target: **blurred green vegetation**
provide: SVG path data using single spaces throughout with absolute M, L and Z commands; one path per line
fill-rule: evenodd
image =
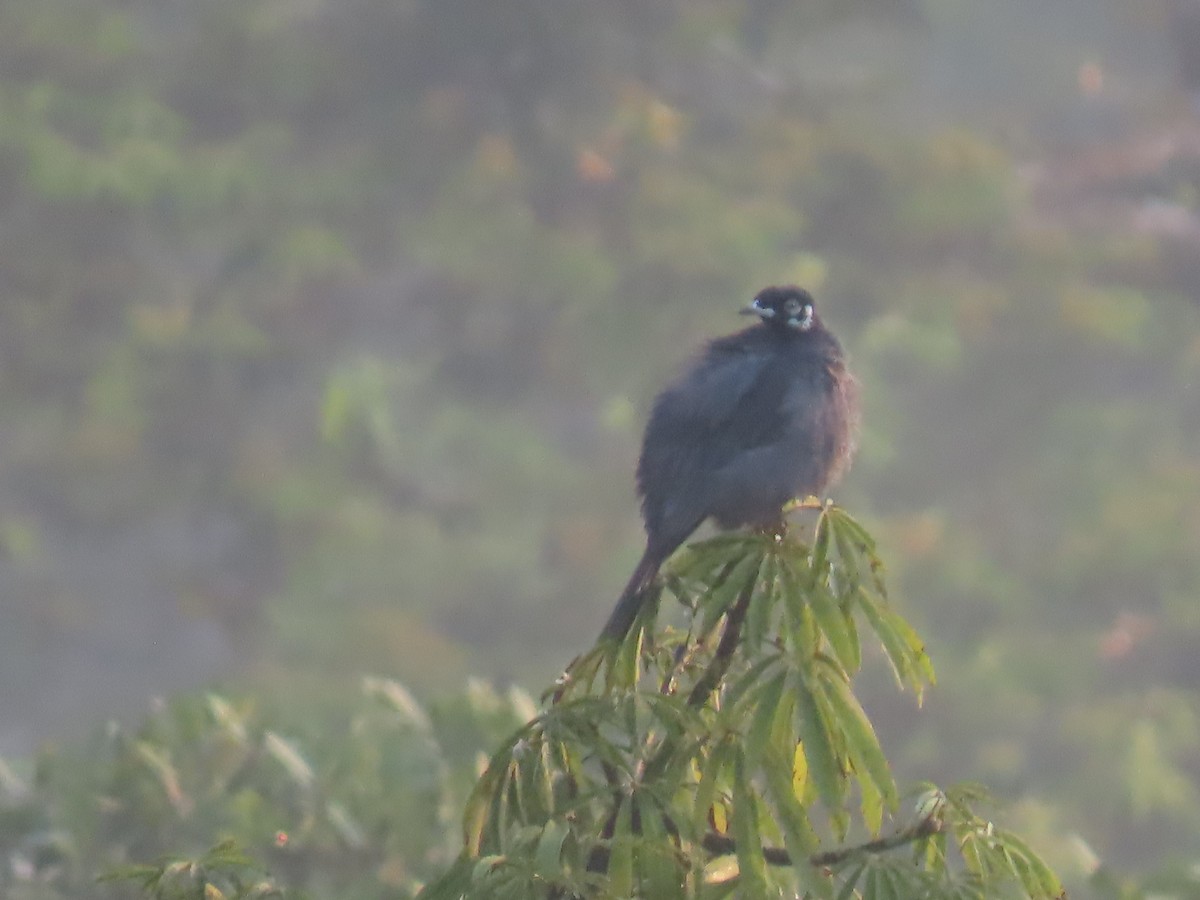
M 1196 643 L 1200 637 L 1200 342 L 1196 232 L 1151 226 L 1195 216 L 1200 164 L 1181 153 L 1149 173 L 1137 167 L 1139 140 L 1190 127 L 1166 96 L 1139 93 L 1160 69 L 1138 70 L 1119 45 L 1151 46 L 1166 13 L 1109 2 L 1054 11 L 1027 45 L 1029 9 L 977 2 L 780 4 L 761 0 L 565 4 L 548 0 L 349 0 L 340 4 L 218 0 L 202 3 L 0 3 L 0 580 L 6 604 L 0 647 L 3 718 L 34 730 L 76 731 L 147 693 L 204 677 L 224 676 L 330 737 L 363 671 L 395 673 L 424 696 L 474 675 L 540 685 L 591 639 L 641 545 L 631 478 L 642 415 L 655 390 L 699 341 L 739 325 L 731 311 L 764 282 L 804 281 L 849 349 L 867 392 L 863 453 L 838 498 L 866 516 L 945 681 L 919 713 L 867 685 L 864 699 L 902 780 L 977 778 L 997 789 L 1057 864 L 1072 858 L 1072 833 L 1122 867 L 1188 869 L 1200 840 Z M 1107 93 L 1082 95 L 1076 69 L 1112 58 Z M 129 856 L 183 847 L 170 836 Z M 110 678 L 122 697 L 94 693 Z
M 255 886 L 273 885 L 317 897 L 370 898 L 412 897 L 418 885 L 446 866 L 459 851 L 457 814 L 476 779 L 480 754 L 534 715 L 533 700 L 516 689 L 502 695 L 480 681 L 426 709 L 394 680 L 366 677 L 360 690 L 347 695 L 339 712 L 291 718 L 221 694 L 182 697 L 154 710 L 136 730 L 112 722 L 83 741 L 44 749 L 28 766 L 0 768 L 0 845 L 6 861 L 0 888 L 11 900 L 53 900 L 70 897 L 122 898 L 142 895 L 130 881 L 150 880 L 159 897 L 195 897 L 207 878 L 231 896 L 239 896 L 235 883 L 252 897 Z M 249 854 L 203 861 L 204 853 L 221 840 Z M 198 865 L 153 865 L 181 855 Z
M 828 503 L 808 523 L 785 532 L 725 535 L 693 543 L 669 561 L 659 590 L 648 593 L 627 635 L 602 639 L 573 661 L 546 696 L 540 714 L 495 750 L 464 808 L 462 852 L 451 867 L 419 893 L 421 900 L 651 897 L 655 900 L 717 900 L 733 897 L 885 900 L 898 897 L 1062 899 L 1061 881 L 1022 839 L 980 816 L 975 808 L 986 799 L 978 785 L 918 786 L 912 810 L 904 802 L 872 725 L 854 693 L 865 645 L 883 652 L 898 685 L 920 696 L 935 678 L 923 641 L 888 601 L 883 568 L 870 535 L 846 512 Z

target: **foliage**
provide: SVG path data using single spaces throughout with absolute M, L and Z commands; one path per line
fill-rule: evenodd
M 1061 836 L 1076 830 L 1121 865 L 1186 870 L 1200 845 L 1195 702 L 1200 534 L 1195 159 L 1119 178 L 1121 163 L 1194 143 L 1169 103 L 1160 8 L 1108 0 L 1043 9 L 983 0 L 896 2 L 425 0 L 121 2 L 0 3 L 0 357 L 0 584 L 7 605 L 0 640 L 0 740 L 16 748 L 215 675 L 270 693 L 298 719 L 338 715 L 362 671 L 395 671 L 418 690 L 460 681 L 467 671 L 537 684 L 594 625 L 597 597 L 612 594 L 640 537 L 629 484 L 641 408 L 690 346 L 733 326 L 728 312 L 765 281 L 803 280 L 851 352 L 868 404 L 862 453 L 839 498 L 861 508 L 892 559 L 893 586 L 937 652 L 945 684 L 920 717 L 875 715 L 901 776 L 969 772 L 988 781 L 1061 862 L 1073 858 Z M 850 22 L 882 14 L 889 56 L 838 44 Z M 1085 61 L 1104 71 L 1104 91 L 1081 97 L 1075 71 Z M 868 710 L 889 696 L 885 679 L 862 683 Z M 1134 66 L 1114 43 L 1126 37 L 1144 51 Z
M 411 896 L 424 873 L 453 854 L 446 812 L 462 802 L 475 775 L 476 753 L 531 715 L 532 701 L 515 691 L 502 696 L 481 683 L 427 711 L 402 685 L 390 679 L 369 678 L 339 717 L 287 721 L 217 694 L 180 698 L 149 717 L 135 732 L 113 724 L 87 742 L 63 751 L 43 751 L 28 778 L 6 767 L 0 815 L 0 894 L 23 900 L 129 897 L 134 883 L 151 896 L 259 897 L 304 895 L 370 899 Z M 96 874 L 107 871 L 113 875 L 95 884 Z
M 465 849 L 457 862 L 421 895 L 428 900 L 455 900 L 462 897 L 788 897 L 936 897 L 1063 896 L 1060 882 L 1020 838 L 978 818 L 979 789 L 924 787 L 913 818 L 886 838 L 879 835 L 899 811 L 899 794 L 879 741 L 850 684 L 862 661 L 861 628 L 877 640 L 900 685 L 920 693 L 934 675 L 920 638 L 888 604 L 873 541 L 855 520 L 831 505 L 817 514 L 809 544 L 790 534 L 727 535 L 692 545 L 669 565 L 664 589 L 688 611 L 684 629 L 657 631 L 660 596 L 645 604 L 631 633 L 617 645 L 605 641 L 569 666 L 545 711 L 508 738 L 492 757 L 465 807 Z M 872 837 L 858 846 L 846 844 L 851 831 Z
M 255 870 L 254 862 L 237 849 L 233 841 L 226 841 L 215 846 L 196 860 L 168 860 L 158 865 L 140 865 L 126 867 L 102 876 L 100 881 L 137 881 L 143 894 L 156 900 L 189 900 L 196 897 L 205 900 L 254 900 L 258 898 L 285 898 L 293 895 L 276 887 L 269 879 L 264 879 Z

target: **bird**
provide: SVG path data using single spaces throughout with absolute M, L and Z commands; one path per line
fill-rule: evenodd
M 654 401 L 644 434 L 636 475 L 646 536 L 646 548 L 601 633 L 601 641 L 624 641 L 663 563 L 708 518 L 724 529 L 778 527 L 783 507 L 794 499 L 821 494 L 847 471 L 856 450 L 859 419 L 859 391 L 839 341 L 822 323 L 810 292 L 796 285 L 764 287 L 741 312 L 759 318 L 753 326 L 710 341 L 679 380 L 664 389 Z

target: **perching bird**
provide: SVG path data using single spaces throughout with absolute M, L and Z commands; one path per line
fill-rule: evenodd
M 643 599 L 664 561 L 709 517 L 723 528 L 776 526 L 781 520 L 782 508 L 794 498 L 820 494 L 847 470 L 856 446 L 858 401 L 856 381 L 847 369 L 842 347 L 817 316 L 810 293 L 795 286 L 765 287 L 742 312 L 759 316 L 760 323 L 710 343 L 683 378 L 657 397 L 645 431 L 637 476 L 647 539 L 646 549 L 601 634 L 601 639 L 622 639 L 633 624 Z

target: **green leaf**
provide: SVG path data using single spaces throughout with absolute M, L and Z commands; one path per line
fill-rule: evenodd
M 735 562 L 728 575 L 701 598 L 699 611 L 702 623 L 702 633 L 710 630 L 721 616 L 728 612 L 742 591 L 753 585 L 762 562 L 762 555 L 758 553 L 748 552 L 745 556 Z
M 537 773 L 541 776 L 539 780 L 541 806 L 548 817 L 556 811 L 553 780 L 557 765 L 550 743 L 544 735 L 539 748 L 540 752 L 537 769 Z
M 768 896 L 768 888 L 766 864 L 759 832 L 757 798 L 749 780 L 746 758 L 742 752 L 736 752 L 734 756 L 733 809 L 733 826 L 738 861 L 740 893 L 747 897 L 762 898 Z
M 914 666 L 925 683 L 930 684 L 936 684 L 936 678 L 933 666 L 925 647 L 924 642 L 912 627 L 904 618 L 894 611 L 887 609 L 884 614 L 893 630 L 901 636 L 910 649 Z
M 752 768 L 756 768 L 770 742 L 772 731 L 781 708 L 780 700 L 788 678 L 786 672 L 779 672 L 761 688 L 757 695 L 757 701 L 754 716 L 745 738 L 747 764 Z
M 831 531 L 829 522 L 830 508 L 826 508 L 817 519 L 811 555 L 811 566 L 813 583 L 827 584 L 829 569 L 829 555 Z
M 862 582 L 860 568 L 860 561 L 859 554 L 851 539 L 844 531 L 839 522 L 832 527 L 834 542 L 838 550 L 838 559 L 837 564 L 834 568 L 837 593 L 843 596 L 850 596 L 858 589 Z
M 628 897 L 633 894 L 634 882 L 633 854 L 634 838 L 632 831 L 632 797 L 626 796 L 621 799 L 615 822 L 613 836 L 610 842 L 610 854 L 608 867 L 609 887 L 611 893 L 617 897 Z
M 819 842 L 801 800 L 803 789 L 797 791 L 794 783 L 793 766 L 795 762 L 806 766 L 805 757 L 797 743 L 795 754 L 785 754 L 779 743 L 772 743 L 763 766 L 768 797 L 775 811 L 783 836 L 785 846 L 792 861 L 792 867 L 802 890 L 815 897 L 822 898 L 832 896 L 832 883 L 807 861 L 818 850 Z
M 780 657 L 773 655 L 766 655 L 759 659 L 725 689 L 722 705 L 722 710 L 729 713 L 730 717 L 724 724 L 728 727 L 740 730 L 743 701 L 748 698 L 757 703 L 757 693 L 763 689 L 765 683 L 764 678 L 769 670 L 778 665 Z
M 534 870 L 541 878 L 552 882 L 562 875 L 561 858 L 563 844 L 568 834 L 568 827 L 561 822 L 551 821 L 544 828 L 536 846 L 533 858 Z
M 637 798 L 642 834 L 636 852 L 637 866 L 640 876 L 643 896 L 668 899 L 684 897 L 684 882 L 675 848 L 663 823 L 663 813 L 653 801 L 644 795 Z
M 711 751 L 707 759 L 701 765 L 700 780 L 696 792 L 693 820 L 699 832 L 706 829 L 711 811 L 717 799 L 719 780 L 729 765 L 736 746 L 734 740 L 726 740 L 717 744 Z
M 140 864 L 132 864 L 114 867 L 107 870 L 96 878 L 97 882 L 104 883 L 114 881 L 142 881 L 145 888 L 161 875 L 163 867 Z
M 861 649 L 853 623 L 841 609 L 833 597 L 823 585 L 815 585 L 809 595 L 809 601 L 818 624 L 838 660 L 848 672 L 857 671 L 861 662 Z
M 493 757 L 487 768 L 474 787 L 466 802 L 463 820 L 463 838 L 466 853 L 471 856 L 479 856 L 484 838 L 484 833 L 492 811 L 497 781 L 496 774 L 497 757 Z M 507 765 L 506 758 L 503 764 Z
M 496 846 L 503 851 L 507 851 L 509 847 L 508 841 L 510 826 L 509 804 L 513 778 L 514 766 L 510 756 L 506 762 L 504 767 L 498 778 L 495 793 L 496 801 L 492 805 L 492 823 Z
M 529 766 L 523 761 L 532 750 L 527 743 L 521 744 L 514 750 L 509 775 L 509 784 L 513 801 L 515 822 L 525 824 L 537 818 L 536 811 L 530 809 L 527 800 L 526 782 L 528 775 Z
M 879 858 L 875 867 L 878 877 L 876 884 L 876 897 L 880 900 L 907 900 L 918 893 L 919 889 L 915 884 L 902 884 L 903 880 L 894 863 Z
M 606 688 L 610 691 L 629 691 L 636 685 L 639 678 L 642 649 L 644 638 L 644 629 L 635 625 L 627 634 L 616 649 L 613 661 L 606 673 Z
M 880 871 L 878 867 L 874 865 L 869 865 L 863 882 L 862 895 L 863 900 L 884 900 L 879 891 L 880 875 Z
M 875 554 L 876 546 L 874 539 L 858 521 L 841 507 L 833 506 L 827 510 L 829 517 L 857 546 L 864 553 L 870 555 Z
M 846 739 L 846 747 L 861 780 L 864 774 L 870 777 L 886 803 L 889 810 L 895 810 L 898 802 L 898 793 L 887 761 L 870 722 L 858 701 L 843 678 L 828 667 L 822 667 L 819 671 L 823 674 L 822 681 L 831 688 L 825 694 L 838 724 Z
M 996 838 L 1006 849 L 1017 854 L 1027 867 L 1023 872 L 1019 871 L 1018 874 L 1026 891 L 1034 898 L 1055 898 L 1064 896 L 1064 888 L 1055 874 L 1041 858 L 1024 840 L 1014 833 L 1005 830 L 997 833 Z
M 672 556 L 667 568 L 672 575 L 687 580 L 712 581 L 711 576 L 725 565 L 743 558 L 751 549 L 747 546 L 753 541 L 743 532 L 730 532 L 702 541 L 692 543 Z
M 460 900 L 467 892 L 471 886 L 476 868 L 476 862 L 460 856 L 449 869 L 433 882 L 429 883 L 423 888 L 418 896 L 423 900 Z
M 867 863 L 863 862 L 856 866 L 845 879 L 836 897 L 836 900 L 851 900 L 854 896 L 855 888 L 857 883 L 861 878 L 867 867 Z
M 806 593 L 801 584 L 801 578 L 790 565 L 785 564 L 780 567 L 779 572 L 786 626 L 786 636 L 798 666 L 805 666 L 819 647 L 819 634 L 811 605 L 805 601 Z
M 509 860 L 506 856 L 498 854 L 493 854 L 481 857 L 476 861 L 472 867 L 472 872 L 471 881 L 475 883 L 486 881 L 490 875 Z
M 771 614 L 774 609 L 778 595 L 777 578 L 779 564 L 776 554 L 772 552 L 764 555 L 758 576 L 758 588 L 750 603 L 742 631 L 742 646 L 752 653 L 760 649 L 767 638 Z
M 921 688 L 921 681 L 917 673 L 912 652 L 906 641 L 894 628 L 875 599 L 864 587 L 858 593 L 859 604 L 864 613 L 868 623 L 880 641 L 899 687 L 910 686 L 919 693 Z
M 861 798 L 861 810 L 864 824 L 872 836 L 878 836 L 882 827 L 882 822 L 884 809 L 883 798 L 873 779 L 860 777 L 859 782 Z
M 831 812 L 841 807 L 845 793 L 844 775 L 835 753 L 830 726 L 811 691 L 806 679 L 797 678 L 794 686 L 798 702 L 799 728 L 810 777 L 816 786 L 818 794 Z
M 946 872 L 948 860 L 947 853 L 947 834 L 945 830 L 941 830 L 924 839 L 924 849 L 918 847 L 916 852 L 921 856 L 921 860 L 925 870 L 937 876 Z

